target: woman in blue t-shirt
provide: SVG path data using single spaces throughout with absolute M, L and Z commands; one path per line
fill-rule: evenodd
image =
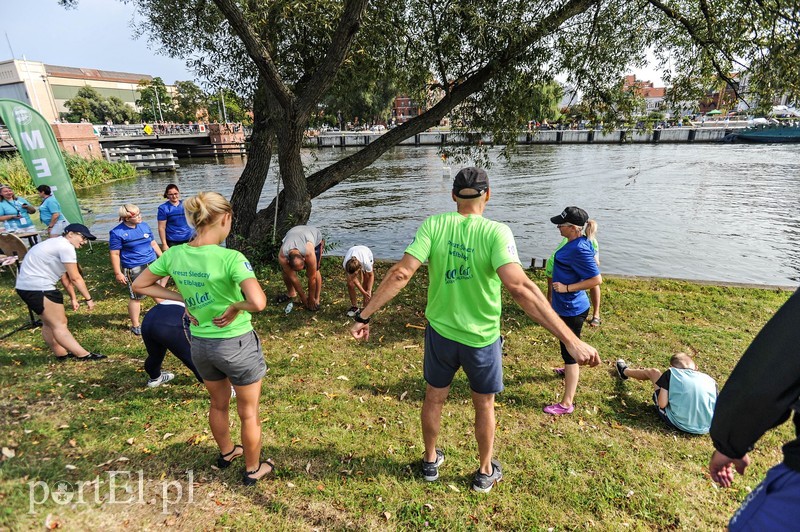
M 64 229 L 69 223 L 61 211 L 61 207 L 57 199 L 53 196 L 51 187 L 47 185 L 41 185 L 36 188 L 42 201 L 39 209 L 41 222 L 46 225 L 49 236 L 54 237 L 60 236 L 63 233 Z
M 10 230 L 27 229 L 35 229 L 29 215 L 37 211 L 26 199 L 15 195 L 10 185 L 0 185 L 0 221 L 3 221 L 5 228 Z
M 189 242 L 193 234 L 192 228 L 188 225 L 185 215 L 183 204 L 180 198 L 180 192 L 177 185 L 171 183 L 167 185 L 164 196 L 168 200 L 158 207 L 157 215 L 158 231 L 163 252 L 173 246 Z
M 579 339 L 582 326 L 588 315 L 590 303 L 585 291 L 601 284 L 602 280 L 591 241 L 584 234 L 584 228 L 589 220 L 586 211 L 577 207 L 567 207 L 560 215 L 551 218 L 551 222 L 556 224 L 562 237 L 567 238 L 567 243 L 557 250 L 553 258 L 552 306 L 555 311 Z M 563 342 L 560 344 L 562 357 L 564 361 L 565 391 L 561 402 L 545 406 L 544 412 L 551 415 L 571 414 L 575 408 L 573 404 L 579 378 L 579 366 L 571 356 Z
M 110 259 L 116 280 L 121 284 L 128 286 L 129 294 L 128 310 L 131 323 L 130 331 L 135 335 L 141 336 L 140 318 L 141 300 L 145 297 L 134 293 L 131 287 L 134 280 L 153 262 L 162 254 L 161 248 L 156 243 L 151 230 L 147 224 L 142 221 L 140 209 L 135 204 L 125 204 L 118 210 L 120 223 L 109 232 L 109 239 Z

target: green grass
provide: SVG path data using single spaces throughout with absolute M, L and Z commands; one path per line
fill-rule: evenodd
M 208 394 L 173 356 L 166 358 L 165 369 L 179 373 L 174 382 L 157 389 L 145 389 L 143 343 L 128 333 L 125 289 L 114 283 L 105 245 L 96 243 L 94 253 L 78 252 L 97 308 L 69 314 L 71 330 L 86 347 L 110 355 L 100 363 L 54 363 L 37 330 L 19 332 L 0 343 L 0 444 L 16 453 L 0 465 L 0 528 L 29 529 L 56 521 L 69 530 L 97 527 L 139 529 L 166 525 L 186 529 L 239 528 L 279 530 L 346 529 L 532 530 L 613 529 L 721 529 L 746 494 L 781 457 L 780 445 L 792 435 L 787 425 L 768 433 L 758 444 L 750 471 L 729 490 L 716 488 L 705 471 L 712 447 L 709 437 L 692 437 L 665 429 L 652 410 L 649 385 L 616 381 L 608 375 L 609 363 L 622 356 L 631 364 L 665 368 L 672 353 L 686 350 L 721 385 L 752 338 L 790 294 L 773 290 L 708 286 L 682 282 L 609 279 L 603 285 L 603 325 L 598 329 L 584 328 L 584 339 L 599 349 L 605 365 L 582 370 L 575 414 L 554 420 L 540 410 L 559 396 L 563 384 L 550 369 L 560 364 L 557 341 L 523 315 L 507 296 L 502 328 L 506 335 L 505 392 L 498 396 L 496 455 L 504 464 L 506 479 L 488 495 L 475 494 L 468 488 L 477 463 L 469 390 L 463 374 L 458 375 L 445 408 L 440 443 L 447 455 L 438 483 L 424 483 L 418 473 L 422 447 L 419 412 L 423 396 L 422 361 L 423 332 L 424 314 L 427 274 L 423 268 L 402 293 L 373 319 L 371 341 L 360 345 L 350 338 L 344 275 L 336 258 L 323 260 L 323 309 L 315 314 L 300 309 L 284 316 L 283 306 L 271 305 L 254 319 L 270 370 L 263 383 L 262 414 L 264 456 L 277 460 L 277 476 L 250 489 L 240 486 L 241 462 L 225 471 L 212 468 L 217 452 L 207 427 Z M 93 486 L 85 487 L 85 502 L 59 506 L 52 497 L 29 513 L 29 484 L 41 480 L 54 490 L 60 482 L 69 482 L 67 493 L 98 476 L 101 501 L 96 503 Z M 143 471 L 144 504 L 116 504 L 109 502 L 108 470 Z M 0 276 L 0 335 L 25 322 L 28 314 L 13 291 L 13 277 L 7 272 Z M 194 475 L 193 500 L 162 508 L 162 483 L 176 481 L 187 491 L 187 469 Z M 259 268 L 258 277 L 270 298 L 284 290 L 276 268 Z M 379 281 L 389 265 L 376 266 Z M 132 496 L 118 488 L 117 500 Z M 234 406 L 231 421 L 239 433 Z

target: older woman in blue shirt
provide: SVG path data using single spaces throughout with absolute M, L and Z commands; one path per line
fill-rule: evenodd
M 7 229 L 15 230 L 20 229 L 33 229 L 33 224 L 29 214 L 33 214 L 36 210 L 26 199 L 15 195 L 11 185 L 0 185 L 0 221 L 2 221 Z

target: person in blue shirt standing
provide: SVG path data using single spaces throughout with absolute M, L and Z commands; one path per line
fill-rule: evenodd
M 577 337 L 580 338 L 582 327 L 590 308 L 590 302 L 585 291 L 602 283 L 602 279 L 595 257 L 595 252 L 591 242 L 584 234 L 584 228 L 589 220 L 587 212 L 573 205 L 564 209 L 561 214 L 551 218 L 551 222 L 557 225 L 562 237 L 569 241 L 557 251 L 553 258 L 552 307 Z M 569 353 L 565 345 L 561 342 L 561 354 L 564 361 L 565 391 L 561 401 L 544 407 L 543 412 L 552 415 L 561 415 L 573 413 L 574 408 L 573 404 L 579 378 L 579 367 L 576 361 Z
M 16 230 L 21 229 L 33 229 L 34 227 L 31 219 L 29 215 L 37 211 L 26 199 L 15 195 L 10 185 L 0 185 L 0 221 L 3 221 L 6 229 Z
M 146 223 L 142 222 L 140 209 L 135 204 L 126 204 L 119 208 L 119 219 L 121 223 L 112 229 L 109 233 L 109 240 L 110 258 L 116 280 L 121 284 L 128 286 L 129 294 L 128 312 L 131 322 L 130 331 L 135 335 L 141 335 L 140 317 L 141 301 L 145 296 L 134 293 L 131 287 L 134 280 L 153 262 L 162 254 L 161 248 L 156 243 L 150 228 Z
M 180 192 L 176 184 L 167 184 L 167 186 L 163 197 L 169 200 L 158 206 L 157 216 L 158 232 L 160 239 L 163 252 L 175 245 L 183 244 L 189 242 L 193 234 L 193 230 L 188 224 L 185 216 L 183 204 L 180 198 Z
M 54 237 L 60 236 L 63 232 L 65 226 L 69 224 L 61 211 L 60 205 L 57 199 L 53 196 L 51 187 L 47 185 L 41 185 L 36 188 L 43 201 L 39 208 L 41 222 L 46 225 L 49 236 Z

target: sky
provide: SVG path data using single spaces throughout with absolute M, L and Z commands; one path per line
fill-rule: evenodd
M 183 60 L 164 57 L 156 53 L 156 46 L 149 46 L 146 37 L 135 38 L 131 23 L 136 20 L 134 8 L 117 0 L 80 0 L 77 9 L 65 9 L 59 6 L 57 0 L 0 0 L 0 57 L 0 61 L 12 58 L 11 48 L 16 59 L 25 59 L 61 66 L 90 68 L 159 76 L 167 83 L 190 80 L 200 83 L 186 67 Z M 658 87 L 661 81 L 660 75 L 652 69 L 631 69 L 638 79 L 654 81 Z
M 146 36 L 135 39 L 131 23 L 134 18 L 134 8 L 117 0 L 80 0 L 77 9 L 65 9 L 59 6 L 57 0 L 0 0 L 0 61 L 12 58 L 9 43 L 16 59 L 22 59 L 23 55 L 29 60 L 62 66 L 90 68 L 159 76 L 169 85 L 176 81 L 195 80 L 194 76 L 185 66 L 182 60 L 165 57 L 157 54 L 154 47 L 149 48 Z

